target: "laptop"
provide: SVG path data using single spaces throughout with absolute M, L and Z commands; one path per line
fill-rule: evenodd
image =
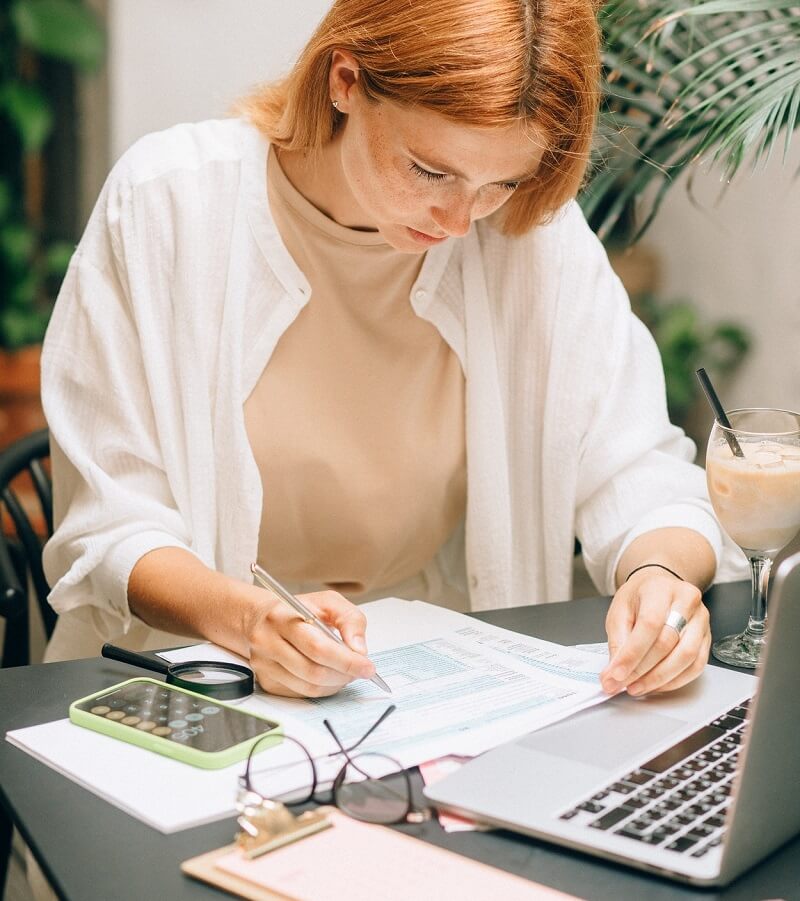
M 684 882 L 700 885 L 725 885 L 800 831 L 800 720 L 795 711 L 800 674 L 800 552 L 779 565 L 771 592 L 769 640 L 758 678 L 711 665 L 690 687 L 640 701 L 622 694 L 597 707 L 485 753 L 445 779 L 425 788 L 425 795 L 440 808 Z

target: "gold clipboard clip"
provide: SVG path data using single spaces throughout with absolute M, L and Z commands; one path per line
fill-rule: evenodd
M 323 806 L 295 817 L 282 803 L 262 798 L 254 793 L 245 792 L 237 805 L 240 811 L 237 822 L 241 830 L 236 836 L 236 842 L 248 859 L 253 859 L 271 851 L 310 836 L 333 826 L 328 815 L 332 808 Z

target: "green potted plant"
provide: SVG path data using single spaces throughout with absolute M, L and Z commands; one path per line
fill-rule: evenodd
M 44 213 L 42 200 L 46 179 L 45 153 L 55 120 L 54 105 L 43 71 L 53 59 L 81 74 L 96 71 L 105 55 L 104 31 L 93 12 L 77 0 L 16 0 L 0 4 L 0 127 L 3 137 L 0 147 L 0 416 L 0 445 L 38 425 L 38 348 L 46 327 L 54 298 L 74 247 L 73 242 L 53 233 Z
M 698 445 L 698 449 L 702 452 L 712 419 L 706 403 L 701 402 L 697 388 L 696 369 L 702 366 L 715 375 L 715 381 L 719 384 L 740 365 L 751 344 L 748 331 L 736 322 L 724 320 L 707 322 L 698 311 L 696 305 L 685 299 L 665 300 L 651 293 L 646 293 L 633 298 L 635 311 L 650 329 L 660 349 L 664 368 L 668 406 L 671 420 L 685 429 Z
M 741 363 L 751 342 L 744 327 L 735 322 L 704 323 L 688 301 L 665 302 L 654 292 L 657 263 L 646 250 L 624 253 L 647 229 L 667 191 L 680 175 L 700 165 L 720 169 L 728 184 L 747 160 L 756 166 L 774 152 L 787 151 L 800 123 L 800 17 L 796 0 L 607 0 L 598 14 L 604 35 L 603 101 L 597 136 L 595 165 L 580 199 L 588 220 L 610 251 L 613 261 L 639 284 L 631 291 L 637 311 L 652 330 L 662 354 L 672 419 L 699 438 L 709 426 L 698 413 L 695 365 L 706 365 L 714 376 L 726 377 Z
M 604 36 L 603 104 L 600 117 L 595 169 L 580 199 L 588 219 L 603 241 L 620 233 L 635 206 L 639 221 L 635 228 L 627 221 L 627 241 L 635 240 L 645 231 L 677 176 L 701 163 L 720 168 L 729 183 L 746 160 L 756 166 L 782 147 L 784 156 L 800 123 L 800 17 L 796 0 L 606 0 L 598 14 Z

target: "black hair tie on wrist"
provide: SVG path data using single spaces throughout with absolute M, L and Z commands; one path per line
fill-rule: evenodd
M 645 568 L 652 567 L 660 568 L 666 571 L 681 581 L 686 581 L 680 575 L 665 565 L 658 563 L 645 563 L 633 569 L 626 578 L 623 584 L 627 583 L 633 574 Z

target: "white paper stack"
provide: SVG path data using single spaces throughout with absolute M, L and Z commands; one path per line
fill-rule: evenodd
M 391 702 L 398 709 L 375 731 L 363 748 L 383 751 L 409 767 L 448 754 L 472 756 L 607 699 L 597 679 L 606 657 L 524 636 L 421 602 L 386 599 L 361 606 L 367 616 L 370 657 L 393 692 L 389 697 L 370 681 L 355 682 L 331 698 L 310 701 L 277 698 L 260 692 L 238 706 L 280 721 L 286 734 L 302 740 L 320 760 L 321 779 L 331 778 L 343 761 L 322 722 L 327 717 L 346 746 L 361 737 Z M 232 814 L 243 762 L 222 770 L 204 771 L 61 720 L 8 733 L 7 740 L 127 812 L 163 832 L 175 832 Z M 266 752 L 276 770 L 275 795 L 296 789 L 297 769 L 278 766 L 295 758 L 294 743 L 286 742 Z M 210 644 L 165 654 L 171 660 L 216 659 L 242 662 L 240 658 Z

